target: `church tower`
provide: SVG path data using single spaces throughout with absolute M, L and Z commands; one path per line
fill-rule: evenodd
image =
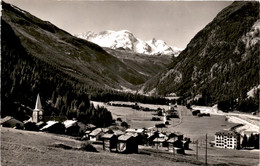
M 32 120 L 33 122 L 38 123 L 38 122 L 43 121 L 43 111 L 41 103 L 39 94 L 38 93 L 37 98 L 35 108 L 33 111 Z

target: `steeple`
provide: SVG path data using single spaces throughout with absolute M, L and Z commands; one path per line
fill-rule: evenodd
M 42 107 L 39 94 L 38 93 L 35 107 L 35 110 L 42 110 Z

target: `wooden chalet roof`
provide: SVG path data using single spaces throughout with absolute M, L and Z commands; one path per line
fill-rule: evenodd
M 1 119 L 1 124 L 6 122 L 10 120 L 11 119 L 13 119 L 13 117 L 9 116 L 4 117 L 6 118 Z
M 117 136 L 125 134 L 123 131 L 119 130 L 113 130 L 115 136 L 116 134 Z
M 46 129 L 58 123 L 57 121 L 48 121 L 47 124 L 48 125 L 46 125 L 39 130 L 42 130 Z
M 88 130 L 84 132 L 86 133 L 84 134 L 89 134 L 93 131 Z
M 68 128 L 77 124 L 77 121 L 73 120 L 67 120 L 62 123 L 65 125 L 65 128 Z
M 102 129 L 100 128 L 98 128 L 94 130 L 88 135 L 92 136 L 96 136 L 102 132 Z
M 101 137 L 104 139 L 110 139 L 114 136 L 116 135 L 113 134 L 105 134 Z
M 171 136 L 172 138 L 172 136 L 176 137 L 183 136 L 183 134 L 179 132 L 170 132 L 172 133 L 167 133 L 167 136 Z
M 96 128 L 96 126 L 92 124 L 87 124 L 86 126 L 87 130 L 88 128 L 92 129 L 90 128 Z
M 126 132 L 131 133 L 140 133 L 144 132 L 144 129 L 136 129 L 130 128 L 126 130 Z
M 179 139 L 174 138 L 170 138 L 170 139 L 166 141 L 169 143 L 173 143 Z
M 127 141 L 128 140 L 133 136 L 129 135 L 122 135 L 118 137 L 118 140 L 121 141 Z
M 159 143 L 167 141 L 164 139 L 166 138 L 158 138 L 158 137 L 154 139 L 153 142 Z
M 35 124 L 38 126 L 40 126 L 45 124 L 45 122 L 41 121 Z

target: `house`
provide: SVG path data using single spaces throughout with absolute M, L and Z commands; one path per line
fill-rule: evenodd
M 85 132 L 85 136 L 84 137 L 88 139 L 89 139 L 90 136 L 88 135 L 93 131 L 89 130 L 86 130 Z
M 146 139 L 146 145 L 149 146 L 153 146 L 154 145 L 153 140 L 157 137 L 159 137 L 159 133 L 158 132 L 150 131 L 152 132 L 147 132 L 147 139 L 146 137 L 147 141 Z
M 113 133 L 113 131 L 111 129 L 107 128 L 101 128 L 104 133 L 114 134 Z
M 239 149 L 240 147 L 240 134 L 234 131 L 222 130 L 223 131 L 216 132 L 215 137 L 215 146 L 218 148 L 222 148 L 235 149 Z
M 182 139 L 184 150 L 189 150 L 189 145 L 191 142 L 189 138 L 187 138 L 183 140 Z
M 53 133 L 62 134 L 65 132 L 65 128 L 64 124 L 60 123 L 56 121 L 48 121 L 47 124 L 48 125 L 46 125 L 39 130 L 42 131 Z
M 119 130 L 113 130 L 114 135 L 118 136 L 117 137 L 125 134 L 123 131 Z
M 72 136 L 77 136 L 79 133 L 79 128 L 78 124 L 76 120 L 67 120 L 63 122 L 63 123 L 65 127 L 65 133 Z
M 184 151 L 183 142 L 181 140 L 177 139 L 177 141 L 175 138 L 171 138 L 167 141 L 168 145 L 168 151 L 171 151 L 172 149 L 173 153 L 183 154 L 185 153 Z
M 89 140 L 92 141 L 96 141 L 101 140 L 102 135 L 104 135 L 104 133 L 102 129 L 103 128 L 98 128 L 94 130 L 89 134 Z
M 118 137 L 117 147 L 117 151 L 121 153 L 138 153 L 138 146 L 137 142 L 136 142 L 134 137 L 130 135 L 120 135 L 122 136 Z
M 165 138 L 161 138 L 157 137 L 158 138 L 154 138 L 153 142 L 156 148 L 158 149 L 158 147 L 167 147 L 167 142 Z
M 83 136 L 86 131 L 86 125 L 85 124 L 81 122 L 77 122 L 77 124 L 79 127 L 79 132 L 80 136 Z
M 126 133 L 134 133 L 143 135 L 144 133 L 144 129 L 134 129 L 130 128 L 126 130 Z
M 179 132 L 174 132 L 167 134 L 169 138 L 175 138 L 177 140 L 183 140 L 183 134 Z
M 117 136 L 113 134 L 105 134 L 102 136 L 103 144 L 103 150 L 107 150 L 112 151 L 112 149 L 115 149 L 116 151 L 117 145 Z
M 24 128 L 25 130 L 34 131 L 38 131 L 39 130 L 38 126 L 35 125 L 37 124 L 31 121 L 24 121 Z
M 35 108 L 33 111 L 32 117 L 32 121 L 36 123 L 41 122 L 39 121 L 43 121 L 43 111 L 41 103 L 39 93 L 37 96 Z
M 18 129 L 20 129 L 24 128 L 24 123 L 10 116 L 6 116 L 5 118 L 1 119 L 1 122 L 0 122 L 3 127 L 12 127 L 12 128 L 14 127 Z
M 92 124 L 87 124 L 86 127 L 87 130 L 92 130 L 96 129 L 96 126 Z
M 36 123 L 36 125 L 38 128 L 38 130 L 45 126 L 46 125 L 48 124 L 43 121 L 39 121 L 41 122 Z

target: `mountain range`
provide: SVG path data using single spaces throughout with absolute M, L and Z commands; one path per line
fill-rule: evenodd
M 165 41 L 153 39 L 148 41 L 144 41 L 140 39 L 135 37 L 130 31 L 126 30 L 116 31 L 107 30 L 101 32 L 97 34 L 93 32 L 90 31 L 74 35 L 80 38 L 84 39 L 99 45 L 99 46 L 113 49 L 128 50 L 132 51 L 136 53 L 151 55 L 172 55 L 176 57 L 177 57 L 182 50 L 178 48 L 167 45 Z
M 2 83 L 2 103 L 7 103 L 6 98 L 16 102 L 32 103 L 32 96 L 40 92 L 47 101 L 51 95 L 58 98 L 67 104 L 68 96 L 77 96 L 94 91 L 109 100 L 114 90 L 138 90 L 140 94 L 147 94 L 159 96 L 166 96 L 174 93 L 187 99 L 200 95 L 204 98 L 206 104 L 213 104 L 224 100 L 230 102 L 248 97 L 247 93 L 255 87 L 259 87 L 259 44 L 260 39 L 259 2 L 234 2 L 219 13 L 212 21 L 196 34 L 179 56 L 158 56 L 153 46 L 160 49 L 165 54 L 172 48 L 161 41 L 154 40 L 147 42 L 143 42 L 135 37 L 128 31 L 105 31 L 101 37 L 110 36 L 119 33 L 112 41 L 104 42 L 114 44 L 113 47 L 102 47 L 89 41 L 78 38 L 59 28 L 47 21 L 42 20 L 21 9 L 6 3 L 2 2 L 1 33 L 2 47 L 1 52 L 2 64 L 1 69 Z M 79 101 L 67 105 L 80 105 Z M 88 36 L 96 37 L 91 32 Z M 109 98 L 104 93 L 107 89 Z M 62 105 L 60 100 L 57 105 Z M 140 54 L 136 50 L 142 50 Z M 152 54 L 147 56 L 148 52 Z
M 164 96 L 173 92 L 185 98 L 193 97 L 199 94 L 203 96 L 207 103 L 215 103 L 223 100 L 227 100 L 231 102 L 239 98 L 245 98 L 248 91 L 259 85 L 259 49 L 260 39 L 259 6 L 259 2 L 233 2 L 231 5 L 225 8 L 207 25 L 200 31 L 194 37 L 180 54 L 169 66 L 165 71 L 158 74 L 145 83 L 141 90 L 142 93 L 150 93 Z

